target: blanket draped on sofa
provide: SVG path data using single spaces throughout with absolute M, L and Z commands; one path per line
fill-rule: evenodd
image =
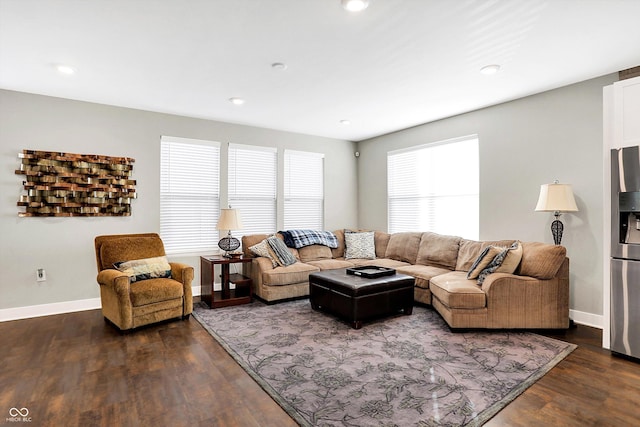
M 293 229 L 295 230 L 279 231 L 279 232 L 283 237 L 285 244 L 289 247 L 298 249 L 303 247 L 317 244 L 327 246 L 334 249 L 338 247 L 338 243 L 336 235 L 329 231 L 321 231 L 302 229 Z

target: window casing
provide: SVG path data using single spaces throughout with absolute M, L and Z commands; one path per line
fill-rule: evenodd
M 234 237 L 239 238 L 244 235 L 260 233 L 272 233 L 276 232 L 277 156 L 277 150 L 272 147 L 265 147 L 235 144 L 229 144 L 228 161 L 228 204 L 233 208 L 239 209 L 243 225 L 243 230 L 231 230 Z
M 284 229 L 304 229 L 323 230 L 324 226 L 324 154 L 291 150 L 284 151 Z
M 205 253 L 217 250 L 218 234 L 216 227 L 220 209 L 219 188 L 220 145 L 216 142 L 162 136 L 161 141 L 160 191 L 160 233 L 167 254 L 187 253 Z
M 431 231 L 441 234 L 461 236 L 470 239 L 479 239 L 479 143 L 476 135 L 389 152 L 387 157 L 388 185 L 388 229 L 389 233 L 409 231 Z

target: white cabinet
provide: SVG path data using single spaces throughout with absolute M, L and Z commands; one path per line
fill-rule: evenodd
M 613 138 L 614 148 L 640 145 L 640 77 L 633 78 L 614 83 L 613 88 L 614 103 L 613 118 Z

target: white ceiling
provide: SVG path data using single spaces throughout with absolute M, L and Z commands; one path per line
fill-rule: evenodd
M 640 0 L 370 0 L 369 8 L 358 14 L 346 12 L 336 0 L 0 0 L 0 88 L 356 141 L 361 140 L 640 65 Z M 492 77 L 479 74 L 481 66 L 500 63 L 501 71 Z M 72 77 L 58 73 L 53 64 L 66 64 L 78 70 Z M 234 106 L 227 100 L 233 96 L 247 99 L 243 106 Z M 285 71 L 271 68 L 275 61 L 287 64 Z M 352 121 L 348 127 L 339 123 L 344 119 Z

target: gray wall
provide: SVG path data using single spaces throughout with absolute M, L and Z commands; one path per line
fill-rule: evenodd
M 387 226 L 386 193 L 386 159 L 388 151 L 477 133 L 480 143 L 480 239 L 498 239 L 505 238 L 553 243 L 549 226 L 554 216 L 550 213 L 534 212 L 540 185 L 557 179 L 562 183 L 572 183 L 579 212 L 561 216 L 565 226 L 563 243 L 571 260 L 571 309 L 589 315 L 602 315 L 603 199 L 603 87 L 617 81 L 617 75 L 613 74 L 565 87 L 361 142 L 357 145 L 360 152 L 358 171 L 359 193 L 358 207 L 360 227 L 385 230 Z
M 159 230 L 159 140 L 162 135 L 325 152 L 326 171 L 325 182 L 326 197 L 325 224 L 327 229 L 353 227 L 386 230 L 386 152 L 392 150 L 477 133 L 480 141 L 480 239 L 512 238 L 553 243 L 549 228 L 553 215 L 533 212 L 541 184 L 559 180 L 573 185 L 579 212 L 562 216 L 565 227 L 564 243 L 571 259 L 571 308 L 575 311 L 597 316 L 602 314 L 603 205 L 602 88 L 617 80 L 617 74 L 599 78 L 358 143 L 359 159 L 354 159 L 355 144 L 350 142 L 230 124 L 0 90 L 0 269 L 3 279 L 0 283 L 0 309 L 87 299 L 98 297 L 93 242 L 95 235 Z M 133 204 L 133 216 L 122 218 L 18 218 L 16 202 L 22 190 L 20 176 L 13 173 L 18 166 L 17 154 L 24 148 L 132 157 L 136 159 L 134 171 L 139 197 Z M 42 284 L 35 281 L 35 269 L 47 269 L 48 280 Z M 176 259 L 193 264 L 197 272 L 198 257 Z
M 325 228 L 332 229 L 357 226 L 357 164 L 354 156 L 355 144 L 351 142 L 198 119 L 182 117 L 9 91 L 0 90 L 0 275 L 0 309 L 97 298 L 99 294 L 93 241 L 96 235 L 137 232 L 159 232 L 159 149 L 161 135 L 218 141 L 222 143 L 235 143 L 272 146 L 325 153 Z M 24 149 L 134 157 L 135 161 L 133 176 L 137 181 L 138 199 L 133 202 L 132 217 L 70 218 L 19 218 L 16 203 L 22 191 L 22 177 L 13 173 L 19 166 L 18 153 Z M 36 268 L 46 268 L 48 281 L 36 283 Z M 175 260 L 194 264 L 198 275 L 199 257 L 182 257 Z M 199 285 L 199 275 L 195 276 L 194 285 Z

